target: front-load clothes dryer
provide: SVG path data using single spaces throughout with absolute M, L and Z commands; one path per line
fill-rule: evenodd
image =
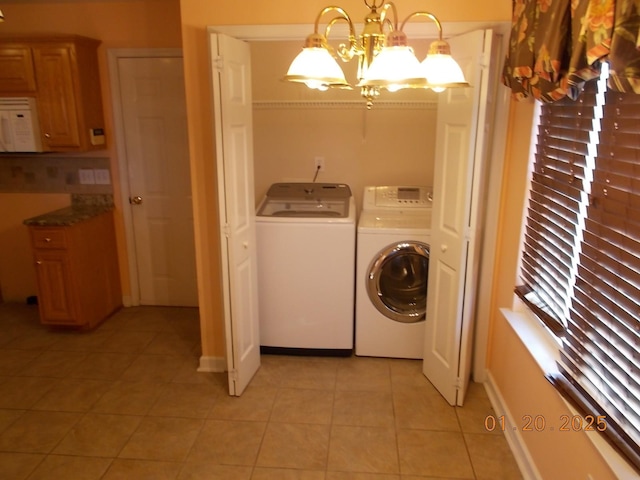
M 363 207 L 357 229 L 356 304 L 355 354 L 361 356 L 423 359 L 429 263 L 432 192 L 430 187 L 400 187 L 380 186 L 364 188 Z
M 260 340 L 262 353 L 334 355 L 346 356 L 353 354 L 355 290 L 354 286 L 356 229 L 354 200 L 349 186 L 342 184 L 302 183 L 273 184 L 257 209 L 256 222 Z

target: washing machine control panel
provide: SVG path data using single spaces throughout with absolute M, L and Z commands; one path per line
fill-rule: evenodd
M 433 199 L 433 188 L 424 186 L 377 186 L 373 187 L 366 187 L 363 200 L 363 208 L 431 208 Z

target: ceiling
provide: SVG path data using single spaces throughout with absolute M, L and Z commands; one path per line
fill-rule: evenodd
M 161 0 L 7 0 L 5 1 L 0 1 L 0 8 L 4 2 L 4 4 L 17 3 L 22 3 L 20 4 L 29 3 L 76 3 L 85 2 L 83 3 L 92 2 L 125 2 L 148 1 L 163 1 Z M 177 2 L 180 0 L 174 0 Z

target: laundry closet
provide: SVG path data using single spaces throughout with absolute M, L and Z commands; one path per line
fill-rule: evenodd
M 252 246 L 250 239 L 238 240 L 250 228 L 250 203 L 257 204 L 272 184 L 279 182 L 312 182 L 317 172 L 317 180 L 326 183 L 337 182 L 350 185 L 360 210 L 365 185 L 416 185 L 433 186 L 432 242 L 426 317 L 423 372 L 451 404 L 462 404 L 471 373 L 476 289 L 482 245 L 482 199 L 487 186 L 495 100 L 498 72 L 492 59 L 500 58 L 501 39 L 491 30 L 477 29 L 450 40 L 452 51 L 462 66 L 471 88 L 450 89 L 440 94 L 429 91 L 404 91 L 378 96 L 370 111 L 357 91 L 316 92 L 280 81 L 290 62 L 301 48 L 301 42 L 259 41 L 248 45 L 210 27 L 214 101 L 216 105 L 217 171 L 224 176 L 218 179 L 224 268 L 229 274 L 229 283 L 224 289 L 230 300 L 226 307 L 227 350 L 237 356 L 237 363 L 229 358 L 230 385 L 245 373 L 237 393 L 230 387 L 230 393 L 239 395 L 260 363 L 256 335 L 259 325 L 249 326 L 251 308 L 240 308 L 240 292 L 246 292 Z M 232 316 L 234 300 L 243 318 L 237 323 Z M 238 193 L 252 184 L 254 189 L 247 198 Z M 240 182 L 242 174 L 251 181 Z M 240 363 L 251 363 L 246 370 Z M 316 172 L 318 163 L 324 168 Z

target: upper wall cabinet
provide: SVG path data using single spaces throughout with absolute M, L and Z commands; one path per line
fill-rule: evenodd
M 50 36 L 46 37 L 24 37 L 0 38 L 0 96 L 30 96 L 36 98 L 43 150 L 52 152 L 85 151 L 104 148 L 104 122 L 97 52 L 100 41 L 80 36 Z
M 2 45 L 0 48 L 0 92 L 4 93 L 31 93 L 36 91 L 36 84 L 31 49 L 27 46 L 20 46 Z

